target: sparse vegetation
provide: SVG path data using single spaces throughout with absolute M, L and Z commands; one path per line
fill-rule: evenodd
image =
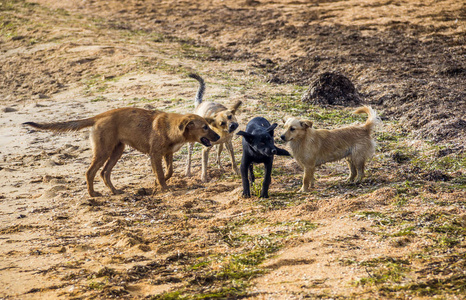
M 7 0 L 0 3 L 0 94 L 5 108 L 0 115 L 0 129 L 11 133 L 2 140 L 0 207 L 2 219 L 0 246 L 0 298 L 71 298 L 224 299 L 264 297 L 279 298 L 348 299 L 464 298 L 466 291 L 466 229 L 466 153 L 464 149 L 464 69 L 462 65 L 462 8 L 452 0 L 440 3 L 357 3 L 353 1 L 330 1 L 317 5 L 295 2 L 278 11 L 276 2 L 260 1 L 209 3 L 194 2 L 178 3 L 176 9 L 171 2 L 103 1 L 68 2 Z M 199 180 L 201 144 L 194 144 L 193 178 L 183 177 L 187 150 L 183 146 L 175 156 L 175 173 L 169 182 L 171 190 L 165 193 L 151 190 L 154 180 L 147 157 L 128 148 L 114 172 L 114 182 L 125 194 L 88 199 L 83 194 L 83 162 L 91 155 L 86 134 L 56 135 L 25 131 L 20 124 L 26 116 L 46 121 L 91 113 L 125 105 L 190 113 L 197 85 L 185 77 L 188 72 L 199 72 L 209 81 L 205 98 L 227 104 L 232 99 L 242 99 L 241 124 L 258 114 L 280 124 L 275 133 L 278 145 L 282 118 L 293 116 L 312 120 L 317 128 L 333 128 L 366 121 L 366 117 L 352 114 L 355 107 L 316 106 L 300 101 L 312 78 L 324 71 L 341 70 L 353 80 L 365 104 L 373 105 L 383 118 L 383 125 L 374 132 L 378 144 L 375 157 L 367 164 L 367 177 L 360 185 L 345 183 L 348 171 L 344 161 L 326 164 L 317 171 L 318 182 L 312 193 L 300 194 L 302 171 L 289 157 L 275 159 L 269 199 L 258 199 L 264 175 L 263 165 L 254 166 L 256 179 L 250 200 L 241 198 L 241 177 L 232 174 L 229 157 L 222 155 L 223 172 L 211 154 L 210 183 Z M 408 10 L 417 24 L 399 21 Z M 384 23 L 375 14 L 383 7 Z M 242 139 L 236 138 L 233 145 L 240 150 Z

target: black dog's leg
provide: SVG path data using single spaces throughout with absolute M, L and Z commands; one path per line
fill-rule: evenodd
M 241 176 L 242 177 L 243 191 L 242 196 L 246 198 L 250 198 L 251 197 L 250 192 L 250 184 L 248 178 L 248 170 L 252 164 L 249 160 L 248 158 L 243 155 L 243 156 L 240 168 Z
M 271 181 L 271 177 L 273 162 L 273 156 L 264 162 L 265 172 L 262 188 L 260 196 L 260 198 L 268 198 L 268 191 Z
M 275 147 L 277 151 L 277 155 L 284 156 L 291 156 L 291 155 L 287 150 L 276 147 Z
M 249 166 L 248 171 L 249 169 L 249 178 L 252 184 L 253 182 L 254 184 L 255 178 L 253 170 L 253 166 L 252 162 Z

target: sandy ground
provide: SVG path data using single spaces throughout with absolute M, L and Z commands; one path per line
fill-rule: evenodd
M 355 298 L 419 299 L 428 298 L 464 299 L 466 289 L 465 224 L 465 87 L 465 5 L 458 1 L 206 1 L 69 1 L 37 0 L 35 4 L 12 0 L 0 4 L 0 79 L 0 299 L 72 299 L 145 298 L 156 299 L 245 298 L 250 299 Z M 112 173 L 115 186 L 124 190 L 123 195 L 112 196 L 98 177 L 95 188 L 105 195 L 91 199 L 87 194 L 84 176 L 92 155 L 88 130 L 63 134 L 32 130 L 21 124 L 27 121 L 43 122 L 85 118 L 118 107 L 130 106 L 184 113 L 192 111 L 197 82 L 185 76 L 190 72 L 199 72 L 207 82 L 206 99 L 226 104 L 241 99 L 240 130 L 253 116 L 263 116 L 276 123 L 289 114 L 313 119 L 317 127 L 331 128 L 364 121 L 364 117 L 351 117 L 352 107 L 318 107 L 302 103 L 299 99 L 316 76 L 325 71 L 340 71 L 353 80 L 365 104 L 371 104 L 382 116 L 385 125 L 377 130 L 378 152 L 368 166 L 367 178 L 358 187 L 344 182 L 348 172 L 344 162 L 329 163 L 319 169 L 315 191 L 299 195 L 302 171 L 291 158 L 277 157 L 269 199 L 241 199 L 241 178 L 233 174 L 227 154 L 222 155 L 223 170 L 218 168 L 211 153 L 208 184 L 200 181 L 200 144 L 194 150 L 194 177 L 184 177 L 186 146 L 175 154 L 175 175 L 169 182 L 170 192 L 152 194 L 154 179 L 147 156 L 128 147 Z M 238 163 L 241 157 L 241 139 L 233 139 Z M 256 168 L 260 183 L 262 174 L 260 166 Z

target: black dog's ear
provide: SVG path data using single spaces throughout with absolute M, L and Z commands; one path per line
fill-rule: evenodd
M 235 134 L 242 136 L 248 141 L 252 140 L 252 138 L 255 137 L 251 134 L 247 132 L 243 131 L 239 131 Z
M 277 151 L 277 155 L 284 156 L 291 156 L 291 154 L 286 150 L 281 148 L 275 147 L 275 148 Z
M 272 131 L 279 125 L 276 123 L 274 123 L 265 130 L 270 133 L 270 132 L 274 132 Z

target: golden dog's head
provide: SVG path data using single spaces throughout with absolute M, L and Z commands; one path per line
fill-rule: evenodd
M 212 128 L 213 128 L 219 133 L 232 133 L 237 129 L 239 125 L 235 116 L 237 111 L 239 107 L 242 103 L 241 101 L 237 101 L 231 108 L 217 112 L 213 117 L 207 117 L 206 120 Z
M 211 141 L 217 141 L 220 137 L 217 133 L 210 128 L 206 120 L 198 115 L 192 114 L 186 114 L 183 119 L 179 126 L 179 128 L 182 132 L 187 142 L 199 142 L 205 146 L 208 147 L 212 146 Z
M 280 138 L 284 141 L 289 142 L 287 141 L 298 140 L 305 136 L 307 130 L 312 127 L 313 123 L 309 120 L 299 120 L 295 118 L 289 118 L 285 123 L 284 127 L 284 131 Z

